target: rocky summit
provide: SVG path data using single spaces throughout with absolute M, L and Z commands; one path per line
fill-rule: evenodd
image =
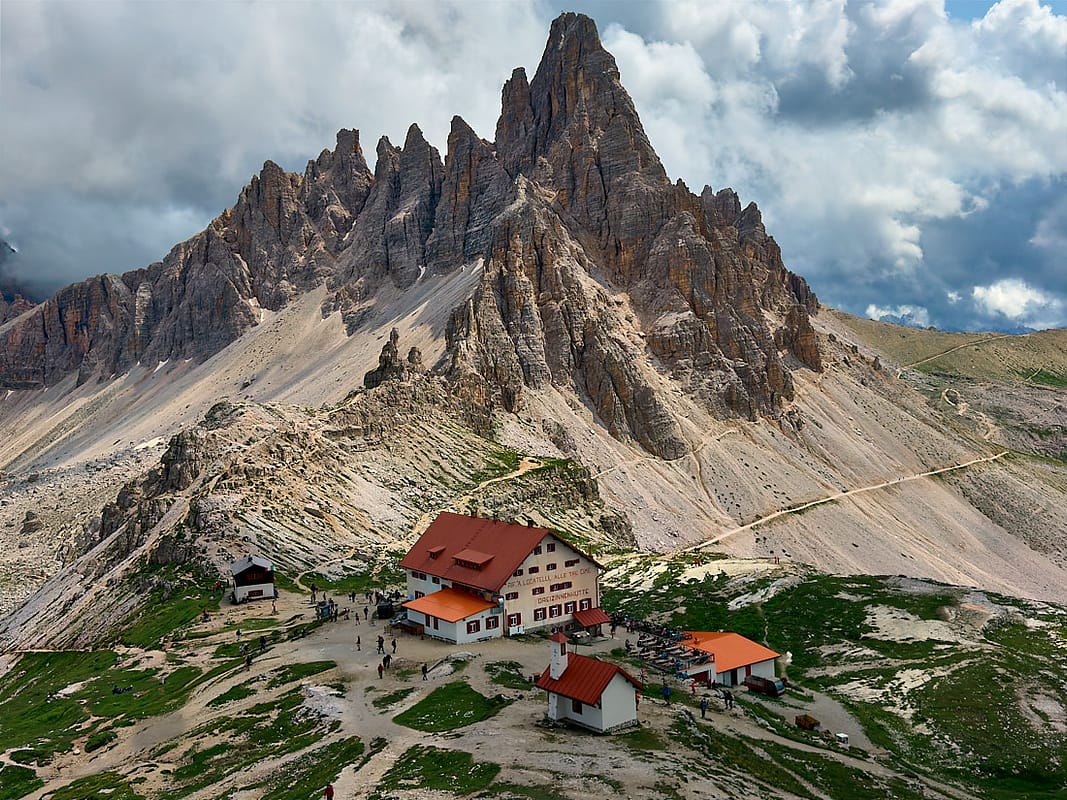
M 121 275 L 102 275 L 67 287 L 0 333 L 0 388 L 22 389 L 54 385 L 73 372 L 79 382 L 108 379 L 135 366 L 177 359 L 206 360 L 260 322 L 263 311 L 279 309 L 325 283 L 322 315 L 340 313 L 350 334 L 358 331 L 383 291 L 408 289 L 428 276 L 478 270 L 468 295 L 457 299 L 445 332 L 448 350 L 437 366 L 469 395 L 491 408 L 520 409 L 526 388 L 574 387 L 615 437 L 632 438 L 657 457 L 678 458 L 688 450 L 678 424 L 654 387 L 658 376 L 668 375 L 720 417 L 779 418 L 793 395 L 793 370 L 822 368 L 819 350 L 809 319 L 819 305 L 803 279 L 787 271 L 754 203 L 744 207 L 731 189 L 695 193 L 668 178 L 590 18 L 566 13 L 553 23 L 543 57 L 532 81 L 520 67 L 504 85 L 495 142 L 484 141 L 459 117 L 454 118 L 445 160 L 413 124 L 400 148 L 382 137 L 372 175 L 355 131 L 341 130 L 334 150 L 324 152 L 295 175 L 268 161 L 230 209 L 158 263 Z

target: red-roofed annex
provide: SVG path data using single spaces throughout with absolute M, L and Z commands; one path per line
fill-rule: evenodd
M 459 644 L 547 626 L 564 627 L 573 624 L 577 613 L 599 610 L 598 578 L 601 567 L 595 560 L 548 529 L 442 511 L 400 562 L 407 575 L 408 602 L 404 603 L 409 621 L 422 626 L 427 634 Z M 481 608 L 454 620 L 456 603 L 450 599 L 447 614 L 434 613 L 435 604 L 420 600 L 448 588 L 452 594 L 465 594 L 482 604 Z

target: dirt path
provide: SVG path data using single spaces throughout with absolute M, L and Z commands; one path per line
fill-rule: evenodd
M 908 369 L 937 359 L 943 356 L 962 349 L 1005 338 L 1017 338 L 1017 335 L 1009 334 L 1000 334 L 986 337 L 958 345 L 936 354 L 902 366 L 902 369 Z M 1022 334 L 1022 336 L 1026 336 L 1030 334 Z
M 681 553 L 694 552 L 722 541 L 732 536 L 787 515 L 800 512 L 816 506 L 832 502 L 855 495 L 869 492 L 949 472 L 967 468 L 976 464 L 995 461 L 1009 454 L 1006 450 L 991 456 L 981 457 L 959 464 L 908 476 L 902 477 L 872 485 L 836 493 L 823 498 L 777 511 L 746 524 L 724 532 L 693 546 L 680 550 Z

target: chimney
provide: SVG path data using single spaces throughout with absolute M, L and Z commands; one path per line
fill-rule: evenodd
M 551 657 L 549 669 L 549 673 L 552 680 L 559 680 L 562 676 L 567 668 L 568 663 L 567 644 L 570 640 L 562 632 L 558 631 L 549 637 L 551 649 Z

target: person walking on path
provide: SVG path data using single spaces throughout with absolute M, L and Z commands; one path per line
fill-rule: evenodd
M 428 669 L 427 664 L 423 663 L 421 670 L 422 674 L 422 680 L 427 682 Z
M 378 672 L 380 681 L 383 677 L 384 673 L 384 667 L 381 663 L 377 667 Z
M 391 655 L 387 654 L 383 658 L 383 665 L 387 670 L 391 663 Z
M 356 647 L 357 651 L 361 651 L 361 640 L 359 636 L 357 636 L 356 643 Z
M 671 689 L 669 685 L 664 685 L 662 691 L 666 704 L 666 705 L 671 706 Z
M 394 637 L 391 642 L 392 653 L 395 654 L 397 649 L 397 641 Z
M 385 652 L 384 647 L 384 638 L 382 635 L 378 635 L 377 640 L 377 653 L 382 654 Z
M 331 784 L 327 784 L 324 791 L 325 800 L 334 800 L 334 788 Z
M 271 612 L 272 616 L 277 614 L 277 609 L 276 600 L 272 600 L 272 608 Z
M 367 606 L 366 605 L 363 610 L 364 620 L 368 620 L 369 610 Z
M 731 692 L 726 689 L 723 694 L 727 710 L 734 708 L 734 701 L 733 696 Z
M 708 697 L 703 697 L 700 703 L 700 708 L 701 718 L 704 719 L 706 718 L 706 714 L 709 704 Z

